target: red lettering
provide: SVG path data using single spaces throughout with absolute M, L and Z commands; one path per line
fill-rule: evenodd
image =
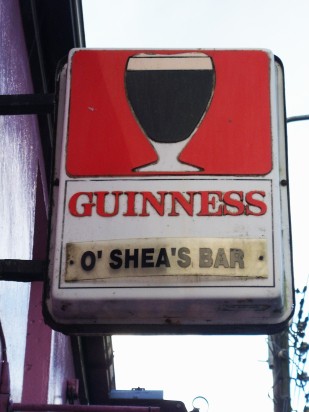
M 156 193 L 160 196 L 160 199 L 158 199 L 150 192 L 142 192 L 143 200 L 142 209 L 142 213 L 138 216 L 149 216 L 149 212 L 147 210 L 147 204 L 149 203 L 158 214 L 158 215 L 163 216 L 165 211 L 165 195 L 169 192 L 160 191 Z
M 202 192 L 198 192 L 201 196 L 201 209 L 197 216 L 222 216 L 222 204 L 219 202 L 222 202 L 222 192 L 220 191 L 204 191 Z M 209 205 L 210 207 L 211 205 L 211 211 L 210 209 Z
M 133 192 L 129 191 L 131 192 L 124 192 L 124 193 L 127 197 L 127 208 L 126 213 L 123 213 L 123 216 L 137 216 L 137 214 L 135 210 L 135 198 L 138 193 L 139 192 Z
M 69 210 L 72 216 L 79 217 L 91 216 L 92 214 L 92 207 L 95 206 L 95 203 L 92 203 L 93 197 L 93 193 L 89 192 L 77 192 L 70 198 L 68 206 Z M 78 202 L 83 196 L 87 197 L 88 201 L 87 203 L 80 203 Z M 81 208 L 81 211 L 78 211 L 78 208 Z
M 229 191 L 224 194 L 223 198 L 224 204 L 225 202 L 223 209 L 223 215 L 239 216 L 240 215 L 244 214 L 245 207 L 243 203 L 243 192 L 241 191 Z M 238 199 L 234 197 L 237 195 Z M 229 209 L 231 208 L 235 209 L 233 210 Z
M 264 191 L 251 191 L 246 194 L 246 195 L 245 199 L 247 204 L 245 211 L 246 215 L 259 216 L 264 215 L 267 211 L 267 205 L 263 200 L 255 198 L 258 196 L 264 198 L 265 198 L 266 195 Z M 257 210 L 253 209 L 256 208 Z
M 176 210 L 176 204 L 178 203 L 185 211 L 189 216 L 193 216 L 194 200 L 194 195 L 198 192 L 187 192 L 185 193 L 189 195 L 189 200 L 185 198 L 183 194 L 180 192 L 168 192 L 171 194 L 172 198 L 172 203 L 171 212 L 167 215 L 170 216 L 179 216 L 179 214 Z
M 94 192 L 94 194 L 97 198 L 96 205 L 96 211 L 99 216 L 104 217 L 111 217 L 117 215 L 119 212 L 119 196 L 124 193 L 122 192 L 117 191 L 113 192 Z M 114 204 L 112 208 L 111 207 L 112 211 L 108 212 L 106 210 L 106 196 L 111 194 L 113 199 L 114 197 Z
M 68 203 L 68 208 L 71 215 L 77 217 L 87 217 L 92 216 L 94 206 L 97 215 L 101 217 L 113 217 L 121 213 L 125 216 L 138 216 L 147 217 L 156 212 L 160 216 L 179 216 L 186 213 L 189 216 L 238 216 L 242 215 L 255 216 L 261 216 L 267 213 L 267 204 L 264 200 L 266 196 L 265 191 L 254 190 L 246 193 L 242 191 L 229 191 L 224 193 L 220 191 L 189 191 L 184 193 L 177 191 L 160 191 L 153 193 L 149 191 L 144 191 L 140 192 L 130 191 L 125 192 L 117 191 L 78 192 L 72 195 Z M 194 204 L 196 194 L 201 203 Z M 200 205 L 200 211 L 196 210 Z

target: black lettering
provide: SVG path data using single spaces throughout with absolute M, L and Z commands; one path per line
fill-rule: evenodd
M 113 249 L 110 254 L 110 259 L 114 262 L 110 262 L 109 264 L 112 269 L 120 269 L 122 265 L 122 257 L 121 259 L 122 254 L 121 250 L 117 249 Z
M 243 269 L 244 267 L 244 253 L 242 249 L 231 248 L 230 251 L 230 266 L 231 268 L 235 268 L 236 267 L 236 263 L 238 264 L 240 269 Z
M 214 268 L 218 268 L 220 266 L 224 266 L 224 268 L 229 268 L 229 264 L 224 250 L 223 248 L 219 248 L 217 253 L 214 265 Z
M 183 247 L 178 250 L 178 256 L 179 260 L 177 260 L 177 262 L 178 266 L 182 268 L 186 268 L 191 264 L 190 249 L 185 247 Z
M 133 266 L 134 268 L 138 268 L 138 254 L 139 250 L 138 249 L 134 249 L 133 254 L 130 254 L 130 249 L 125 249 L 125 268 L 129 268 L 130 267 L 130 263 L 131 261 L 133 262 Z
M 158 267 L 162 266 L 169 267 L 170 267 L 170 264 L 168 256 L 165 248 L 161 248 L 158 255 L 157 261 L 155 266 Z
M 86 271 L 90 271 L 95 267 L 96 259 L 95 254 L 91 251 L 87 251 L 85 252 L 84 252 L 81 258 L 81 265 L 82 269 Z
M 213 264 L 212 251 L 210 248 L 200 248 L 199 251 L 199 267 L 202 268 L 207 268 L 212 267 Z
M 145 249 L 142 249 L 141 266 L 141 267 L 145 268 L 150 267 L 154 267 L 153 255 L 154 253 L 154 248 L 149 248 Z

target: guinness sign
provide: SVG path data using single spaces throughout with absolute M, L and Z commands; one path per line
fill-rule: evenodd
M 67 63 L 60 75 L 57 145 L 54 179 L 49 275 L 45 290 L 45 316 L 50 325 L 67 333 L 269 333 L 281 330 L 291 317 L 293 309 L 293 295 L 287 175 L 283 72 L 281 63 L 271 52 L 263 50 L 98 50 L 76 49 L 71 52 Z

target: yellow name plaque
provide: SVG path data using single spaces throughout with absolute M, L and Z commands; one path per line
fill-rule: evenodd
M 226 277 L 268 278 L 267 242 L 265 239 L 201 238 L 150 238 L 146 239 L 134 239 L 72 243 L 68 243 L 66 249 L 66 269 L 65 282 L 100 280 L 115 278 L 178 276 L 193 276 Z

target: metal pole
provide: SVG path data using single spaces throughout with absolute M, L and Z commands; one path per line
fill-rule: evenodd
M 272 366 L 273 374 L 273 386 L 274 408 L 274 412 L 291 412 L 290 385 L 289 356 L 289 347 L 288 343 L 289 335 L 289 330 L 287 329 L 280 333 L 270 336 L 271 347 L 271 351 L 273 356 L 272 360 L 273 362 Z
M 48 114 L 54 112 L 55 102 L 55 94 L 24 94 L 22 95 L 0 95 L 0 115 L 14 115 L 37 114 Z
M 286 121 L 288 123 L 298 121 L 309 120 L 309 115 L 301 115 L 297 116 L 292 116 L 287 118 Z

